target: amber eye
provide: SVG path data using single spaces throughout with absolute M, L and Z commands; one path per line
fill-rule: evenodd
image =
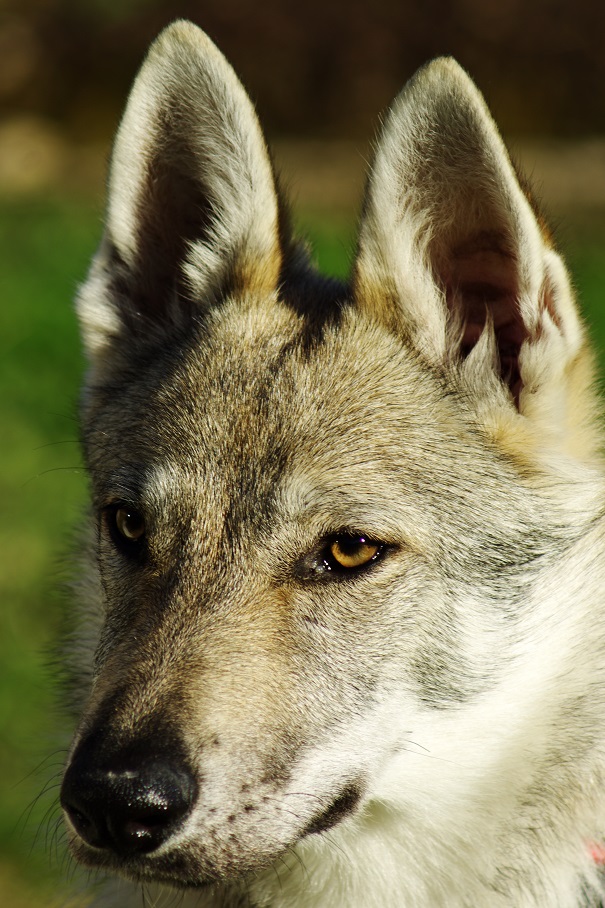
M 107 519 L 110 531 L 115 543 L 120 546 L 136 544 L 142 540 L 145 534 L 146 529 L 144 517 L 136 508 L 123 504 L 125 505 L 114 505 L 107 509 Z
M 347 570 L 353 570 L 367 565 L 377 557 L 383 548 L 382 544 L 362 536 L 339 535 L 333 538 L 329 546 L 329 557 L 328 562 L 332 562 L 331 566 L 337 567 Z

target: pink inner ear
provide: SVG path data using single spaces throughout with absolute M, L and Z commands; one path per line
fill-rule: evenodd
M 450 250 L 441 271 L 441 278 L 445 288 L 448 307 L 461 323 L 463 328 L 460 348 L 463 358 L 468 355 L 477 342 L 484 328 L 488 311 L 493 323 L 499 356 L 501 377 L 517 401 L 521 388 L 521 380 L 519 368 L 519 354 L 521 346 L 527 337 L 527 331 L 522 319 L 518 302 L 518 284 L 517 261 L 502 235 L 489 232 L 484 232 Z

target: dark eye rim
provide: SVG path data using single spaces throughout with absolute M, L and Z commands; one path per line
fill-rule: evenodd
M 147 532 L 145 528 L 139 537 L 130 539 L 121 532 L 118 526 L 117 517 L 120 510 L 127 510 L 140 516 L 144 527 L 146 523 L 142 509 L 127 501 L 119 500 L 110 503 L 101 509 L 102 521 L 114 546 L 124 555 L 140 557 L 146 549 L 147 543 Z
M 341 577 L 353 577 L 370 570 L 380 561 L 392 546 L 365 532 L 356 532 L 344 530 L 331 534 L 325 539 L 322 548 L 320 558 L 321 563 L 320 570 L 330 575 L 335 575 Z M 346 544 L 356 543 L 378 547 L 376 553 L 365 562 L 355 566 L 343 566 L 332 554 L 331 549 L 334 543 L 340 540 L 344 540 Z

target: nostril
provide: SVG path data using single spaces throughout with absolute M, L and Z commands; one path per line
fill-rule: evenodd
M 72 803 L 68 800 L 62 797 L 61 802 L 63 808 L 68 815 L 72 824 L 80 837 L 91 846 L 101 848 L 105 847 L 107 841 L 106 828 L 101 816 L 95 816 L 92 810 L 88 812 Z
M 89 845 L 96 848 L 104 848 L 109 846 L 110 837 L 105 813 L 91 788 L 83 789 L 82 795 L 78 795 L 77 788 L 68 783 L 72 780 L 65 778 L 61 793 L 61 805 L 79 837 Z
M 172 835 L 192 808 L 196 795 L 195 781 L 188 770 L 159 760 L 147 762 L 136 768 L 116 768 L 116 764 L 100 767 L 93 762 L 76 756 L 64 777 L 61 794 L 61 803 L 77 834 L 91 847 L 111 850 L 120 855 L 151 852 Z

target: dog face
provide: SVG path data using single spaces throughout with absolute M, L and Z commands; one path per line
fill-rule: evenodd
M 406 746 L 413 714 L 463 702 L 491 684 L 508 647 L 501 634 L 491 634 L 498 651 L 484 641 L 513 605 L 512 583 L 522 599 L 524 582 L 510 565 L 536 557 L 546 541 L 519 489 L 515 518 L 507 517 L 511 491 L 501 492 L 501 471 L 513 471 L 469 435 L 457 409 L 443 402 L 438 384 L 382 330 L 351 310 L 311 345 L 301 332 L 300 318 L 275 301 L 270 320 L 263 306 L 226 305 L 169 356 L 134 370 L 126 400 L 110 382 L 98 395 L 86 442 L 97 513 L 99 568 L 105 594 L 106 620 L 97 655 L 96 680 L 72 770 L 73 778 L 110 767 L 167 763 L 187 770 L 195 805 L 178 841 L 177 879 L 189 852 L 185 879 L 199 882 L 215 875 L 257 869 L 309 831 L 328 826 L 360 801 L 390 757 Z M 482 520 L 490 513 L 490 541 L 501 564 L 481 581 L 486 554 Z M 485 475 L 482 490 L 469 496 L 469 486 L 479 455 Z M 444 521 L 441 505 L 445 494 L 458 502 Z M 446 470 L 440 452 L 457 451 L 455 466 Z M 470 593 L 490 606 L 468 605 Z M 160 863 L 171 871 L 173 856 Z
M 525 641 L 537 582 L 582 529 L 582 484 L 570 490 L 562 480 L 571 455 L 588 466 L 596 456 L 588 422 L 590 363 L 562 264 L 540 231 L 478 92 L 454 63 L 439 60 L 416 76 L 389 114 L 370 176 L 353 275 L 347 285 L 319 279 L 290 238 L 260 129 L 243 89 L 216 48 L 195 27 L 177 22 L 158 39 L 137 80 L 114 148 L 106 233 L 78 303 L 92 366 L 83 400 L 83 435 L 93 497 L 92 569 L 100 619 L 92 682 L 61 791 L 74 851 L 79 860 L 141 878 L 190 887 L 240 878 L 270 865 L 289 849 L 335 828 L 360 826 L 383 797 L 385 783 L 396 767 L 401 788 L 395 800 L 412 815 L 423 810 L 426 774 L 408 755 L 419 746 L 443 751 L 457 711 L 459 733 L 483 747 L 487 702 L 503 705 L 503 675 Z M 499 736 L 519 717 L 501 714 Z

